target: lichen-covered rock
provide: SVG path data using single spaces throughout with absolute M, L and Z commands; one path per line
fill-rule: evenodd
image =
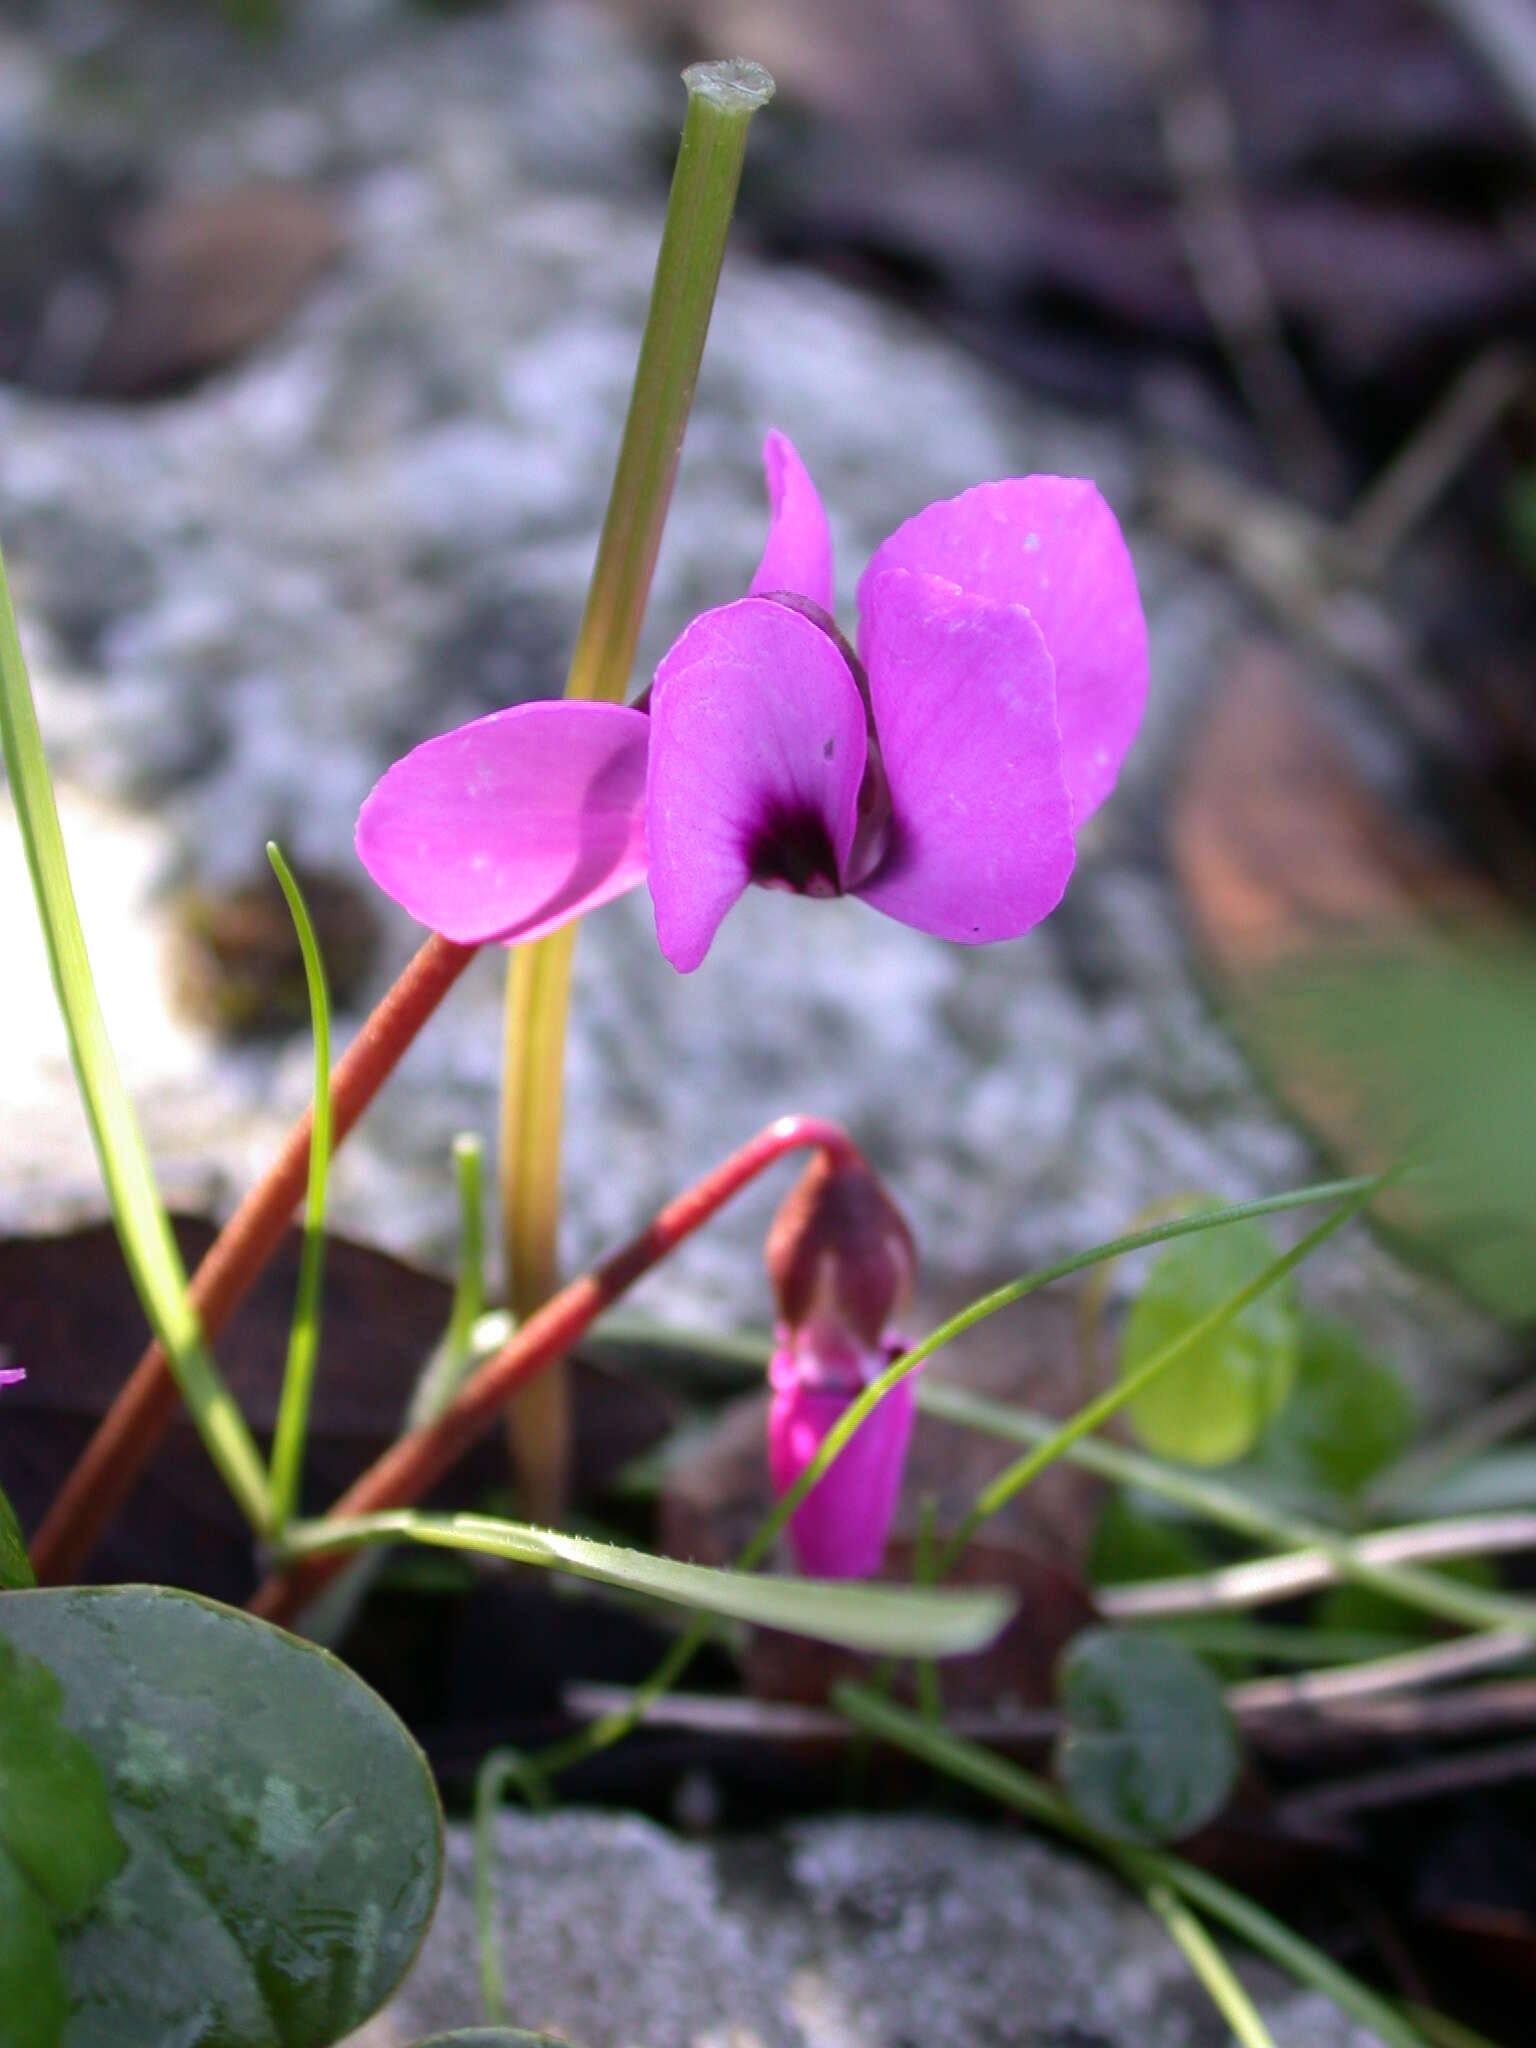
M 606 15 L 570 0 L 460 15 L 315 0 L 256 61 L 209 10 L 97 7 L 84 45 L 38 0 L 3 33 L 21 146 L 122 159 L 149 189 L 217 192 L 276 177 L 327 189 L 340 230 L 337 258 L 279 332 L 207 383 L 165 402 L 108 408 L 0 388 L 0 520 L 109 1022 L 159 1164 L 179 1196 L 233 1203 L 309 1097 L 311 1056 L 301 1031 L 276 1048 L 234 1045 L 173 1015 L 159 959 L 177 893 L 224 890 L 253 872 L 269 835 L 312 869 L 347 873 L 357 804 L 391 757 L 457 720 L 560 685 L 611 474 L 652 268 L 681 86 Z M 1140 453 L 1126 433 L 1029 399 L 916 321 L 818 276 L 761 264 L 739 243 L 728 259 L 642 649 L 642 672 L 695 609 L 744 590 L 764 532 L 758 444 L 770 423 L 792 431 L 827 495 L 845 607 L 870 548 L 912 510 L 981 478 L 1040 469 L 1093 474 L 1128 522 L 1153 633 L 1153 703 L 1118 793 L 1093 821 L 1063 910 L 1021 943 L 976 951 L 945 946 L 853 905 L 750 892 L 696 976 L 677 977 L 658 956 L 644 891 L 593 916 L 579 941 L 569 1058 L 564 1255 L 584 1263 L 760 1124 L 791 1108 L 849 1123 L 911 1217 L 929 1273 L 986 1282 L 1113 1233 L 1147 1202 L 1192 1188 L 1245 1197 L 1307 1177 L 1315 1164 L 1206 1012 L 1190 972 L 1159 836 L 1181 726 L 1214 676 L 1237 605 L 1226 583 L 1135 524 Z M 502 960 L 490 953 L 469 973 L 334 1166 L 331 1210 L 337 1225 L 406 1252 L 445 1256 L 455 1227 L 448 1144 L 458 1128 L 495 1132 Z M 100 1202 L 7 812 L 0 810 L 0 942 L 9 966 L 0 1022 L 0 1129 L 0 1225 L 19 1228 Z M 1357 1234 L 1319 1258 L 1314 1284 L 1412 1364 L 1455 1356 L 1463 1372 L 1489 1344 L 1445 1298 L 1409 1281 Z M 745 1198 L 648 1289 L 649 1305 L 729 1322 L 767 1317 L 758 1253 L 777 1185 Z M 355 1001 L 375 998 L 421 934 L 382 901 L 380 962 Z
M 823 1821 L 712 1845 L 688 1845 L 641 1820 L 575 1811 L 548 1816 L 503 1815 L 496 1850 L 501 1971 L 512 2021 L 593 2048 L 1035 2048 L 1225 2048 L 1231 2037 L 1166 1934 L 1139 1902 L 1092 1866 L 1023 1834 L 934 1819 Z M 480 2019 L 469 1832 L 451 1829 L 443 1902 L 419 1963 L 394 2003 L 355 2037 L 350 2048 L 401 2048 L 431 2031 Z M 1278 2048 L 1373 2048 L 1374 2037 L 1268 1970 L 1244 1967 Z

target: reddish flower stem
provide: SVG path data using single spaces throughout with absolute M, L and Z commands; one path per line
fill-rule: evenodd
M 64 1583 L 76 1577 L 157 1446 L 176 1409 L 180 1397 L 162 1347 L 152 1341 L 95 1432 L 42 1521 L 32 1545 L 32 1559 L 40 1584 Z M 420 948 L 359 1031 L 332 1074 L 332 1148 L 339 1146 L 478 950 L 456 945 L 434 934 Z M 210 1342 L 218 1337 L 277 1248 L 306 1189 L 312 1112 L 307 1112 L 291 1130 L 272 1165 L 230 1218 L 194 1274 L 189 1288 Z
M 815 1147 L 840 1162 L 857 1163 L 858 1150 L 839 1126 L 808 1116 L 787 1116 L 776 1121 L 660 1211 L 643 1231 L 597 1267 L 553 1296 L 472 1376 L 450 1408 L 436 1422 L 398 1440 L 331 1508 L 328 1520 L 414 1505 L 464 1452 L 493 1425 L 512 1395 L 534 1375 L 566 1353 L 601 1313 L 771 1165 L 792 1151 Z M 253 1613 L 282 1624 L 291 1620 L 349 1560 L 343 1552 L 310 1558 L 267 1580 L 249 1604 Z

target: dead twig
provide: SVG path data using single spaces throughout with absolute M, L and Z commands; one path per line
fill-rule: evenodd
M 1321 1551 L 1306 1549 L 1258 1559 L 1205 1573 L 1101 1589 L 1094 1603 L 1106 1618 L 1121 1623 L 1255 1607 L 1285 1600 L 1338 1582 L 1343 1575 L 1336 1560 Z M 1350 1547 L 1353 1556 L 1364 1564 L 1432 1563 L 1454 1558 L 1536 1549 L 1536 1512 L 1512 1512 L 1507 1514 L 1471 1516 L 1387 1530 L 1357 1539 Z
M 1335 1781 L 1288 1797 L 1277 1807 L 1276 1818 L 1289 1832 L 1314 1832 L 1347 1815 L 1420 1802 L 1536 1776 L 1536 1741 L 1525 1742 L 1433 1759 Z
M 1211 53 L 1208 24 L 1201 0 L 1136 0 L 1127 15 L 1149 91 L 1156 105 L 1166 161 L 1178 195 L 1177 219 L 1193 282 L 1267 446 L 1277 473 L 1304 496 L 1326 497 L 1340 484 L 1341 464 L 1327 426 L 1289 345 L 1244 206 L 1234 116 Z

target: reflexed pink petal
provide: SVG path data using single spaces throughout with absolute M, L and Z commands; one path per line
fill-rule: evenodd
M 820 496 L 801 458 L 788 437 L 774 429 L 766 438 L 763 454 L 771 516 L 770 532 L 764 554 L 750 585 L 750 595 L 786 591 L 808 598 L 830 614 L 833 606 L 833 569 L 830 530 Z
M 864 1578 L 879 1570 L 900 1494 L 906 1456 L 914 1419 L 913 1379 L 900 1381 L 868 1416 L 791 1517 L 790 1536 L 800 1570 L 811 1577 Z M 769 1419 L 769 1463 L 773 1490 L 781 1497 L 805 1470 L 829 1431 L 854 1398 L 851 1392 L 812 1388 L 797 1379 L 789 1354 L 779 1353 L 771 1370 L 774 1387 Z
M 419 920 L 451 940 L 466 944 L 533 939 L 637 885 L 645 878 L 644 792 L 649 722 L 642 712 L 612 704 L 540 700 L 491 714 L 421 745 L 387 771 L 362 807 L 355 838 L 360 858 L 375 882 Z
M 1072 804 L 1063 774 L 1051 659 L 1039 630 L 1025 609 L 970 595 L 938 577 L 892 570 L 862 585 L 864 654 L 892 808 L 891 849 L 855 892 L 892 917 L 938 936 L 963 943 L 984 943 L 1019 936 L 1059 903 L 1075 860 Z
M 722 919 L 752 880 L 776 880 L 820 894 L 838 889 L 852 839 L 867 747 L 865 710 L 846 661 L 830 637 L 806 616 L 770 599 L 749 597 L 699 616 L 670 649 L 657 669 L 651 700 L 651 741 L 646 801 L 649 878 L 661 951 L 680 972 L 700 965 Z
M 26 1376 L 25 1368 L 0 1368 L 0 1386 L 16 1384 L 25 1380 Z
M 892 567 L 936 574 L 979 596 L 1027 607 L 1039 625 L 1054 662 L 1064 769 L 1079 826 L 1110 792 L 1143 715 L 1149 677 L 1146 628 L 1131 558 L 1114 515 L 1090 480 L 1033 476 L 980 485 L 951 500 L 936 503 L 906 522 L 878 549 L 859 589 L 861 610 L 870 586 Z

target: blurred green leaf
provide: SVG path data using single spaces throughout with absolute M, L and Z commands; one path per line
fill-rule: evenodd
M 127 1852 L 111 1821 L 106 1783 L 90 1749 L 61 1723 L 62 1692 L 45 1663 L 23 1655 L 0 1635 L 0 2048 L 52 2048 L 61 2038 L 68 2006 L 56 1923 L 79 1918 L 120 1867 Z
M 1297 1335 L 1292 1289 L 1282 1282 L 1243 1308 L 1225 1327 L 1212 1333 L 1129 1402 L 1127 1414 L 1136 1433 L 1151 1452 L 1191 1464 L 1216 1465 L 1234 1462 L 1250 1450 L 1289 1395 L 1296 1367 Z M 1182 1240 L 1159 1254 L 1126 1321 L 1119 1362 L 1120 1378 L 1128 1378 L 1241 1289 L 1260 1278 L 1276 1255 L 1266 1230 L 1257 1223 L 1237 1223 L 1225 1230 Z
M 1438 1618 L 1381 1590 L 1361 1584 L 1337 1584 L 1318 1596 L 1313 1617 L 1316 1626 L 1334 1635 L 1380 1634 L 1423 1641 L 1443 1633 Z M 1420 1567 L 1427 1574 L 1487 1593 L 1499 1593 L 1504 1582 L 1496 1563 L 1485 1557 L 1460 1557 Z
M 1536 1445 L 1520 1444 L 1487 1451 L 1471 1461 L 1448 1472 L 1417 1493 L 1412 1505 L 1414 1514 L 1429 1519 L 1500 1510 L 1536 1508 Z
M 1165 1637 L 1135 1630 L 1093 1629 L 1070 1643 L 1057 1668 L 1056 1691 L 1067 1725 L 1055 1748 L 1054 1772 L 1075 1809 L 1088 1823 L 1121 1840 L 1155 1844 L 1193 1833 L 1222 1810 L 1240 1766 L 1237 1741 L 1216 1679 L 1192 1653 Z
M 1283 1048 L 1290 1062 L 1303 1061 L 1332 1101 L 1347 1105 L 1354 1156 L 1380 1159 L 1421 1158 L 1433 1172 L 1394 1193 L 1382 1214 L 1480 1304 L 1514 1320 L 1536 1316 L 1536 958 L 1536 947 L 1526 942 L 1484 940 L 1312 963 L 1270 980 L 1247 1023 L 1260 1057 Z
M 1212 1562 L 1211 1551 L 1185 1522 L 1179 1521 L 1123 1490 L 1111 1495 L 1101 1511 L 1091 1540 L 1087 1562 L 1090 1581 L 1096 1587 L 1189 1576 L 1206 1570 Z
M 1015 1597 L 1002 1587 L 945 1590 L 778 1577 L 700 1566 L 588 1538 L 474 1514 L 439 1515 L 399 1510 L 352 1518 L 296 1524 L 289 1530 L 287 1548 L 297 1558 L 368 1543 L 408 1541 L 467 1551 L 561 1571 L 719 1616 L 874 1652 L 914 1656 L 967 1654 L 988 1646 L 1015 1611 Z
M 36 1583 L 22 1530 L 12 1507 L 4 1492 L 0 1489 L 0 1591 L 28 1588 Z
M 440 1811 L 426 1762 L 394 1715 L 336 1660 L 280 1630 L 197 1597 L 150 1588 L 84 1588 L 0 1593 L 0 1640 L 10 1665 L 28 1670 L 21 1727 L 45 1726 L 51 1700 L 69 1761 L 32 1783 L 19 1840 L 7 1816 L 3 1788 L 16 1743 L 11 1729 L 0 1724 L 0 1836 L 18 1868 L 42 1868 L 74 1908 L 107 1868 L 103 1842 L 119 1837 L 121 1863 L 80 1921 L 57 1934 L 69 2011 L 89 2014 L 92 2042 L 217 2042 L 221 2048 L 322 2048 L 353 2031 L 388 1996 L 412 1959 L 434 1906 L 441 1863 Z M 59 1988 L 38 1948 L 34 1923 L 26 1972 L 0 2007 L 0 2043 L 46 2048 Z
M 61 1723 L 62 1689 L 48 1666 L 0 1636 L 0 1841 L 54 1916 L 66 1920 L 78 1918 L 121 1865 L 126 1853 L 111 1820 L 106 1782 L 90 1747 Z
M 58 2048 L 69 2009 L 58 1936 L 42 1902 L 4 1846 L 0 1844 L 0 2048 Z
M 1258 1459 L 1267 1470 L 1307 1491 L 1349 1498 L 1405 1453 L 1414 1437 L 1417 1418 L 1415 1403 L 1399 1375 L 1389 1364 L 1368 1351 L 1354 1328 L 1340 1320 L 1305 1314 L 1301 1318 L 1296 1378 L 1290 1396 L 1258 1446 Z

